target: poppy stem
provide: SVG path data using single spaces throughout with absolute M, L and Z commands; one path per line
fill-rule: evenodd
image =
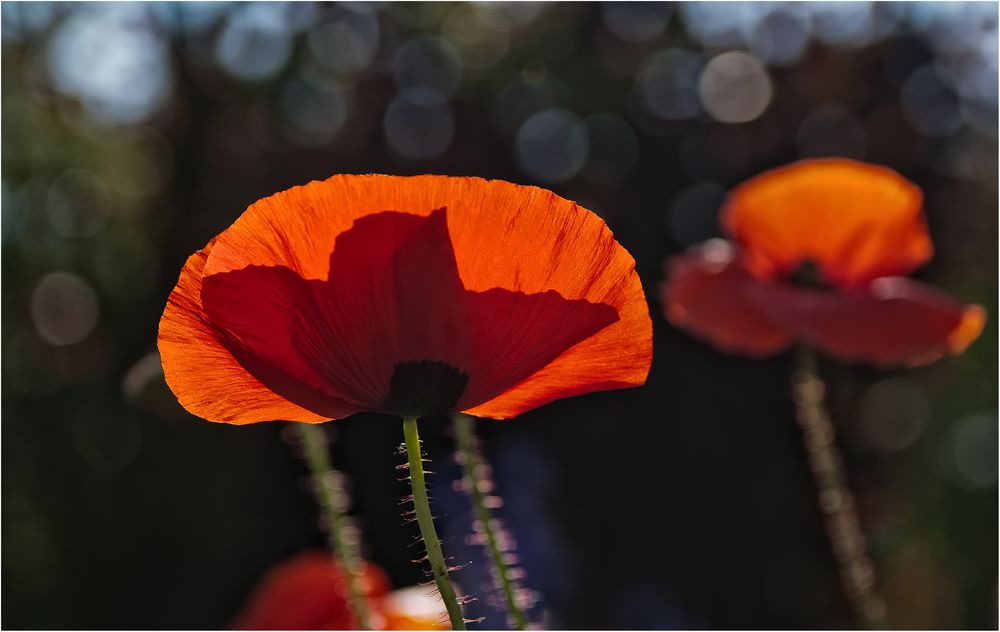
M 495 521 L 487 504 L 486 493 L 488 482 L 482 475 L 483 471 L 487 467 L 480 452 L 474 428 L 474 421 L 472 417 L 456 413 L 452 417 L 458 449 L 466 480 L 465 485 L 471 498 L 490 556 L 494 574 L 498 579 L 512 622 L 516 630 L 527 630 L 527 622 L 525 614 L 517 600 L 517 591 L 505 560 L 495 528 Z
M 824 404 L 825 386 L 819 375 L 815 351 L 803 345 L 797 350 L 797 365 L 793 378 L 793 392 L 797 420 L 802 430 L 810 468 L 816 483 L 819 504 L 847 598 L 851 607 L 861 624 L 869 629 L 888 629 L 885 603 L 875 589 L 875 567 L 869 555 L 854 496 L 848 487 L 843 462 L 835 441 L 835 432 L 829 413 Z
M 372 630 L 371 619 L 366 598 L 361 587 L 362 570 L 360 549 L 357 534 L 345 512 L 349 500 L 341 484 L 340 473 L 333 468 L 330 461 L 327 442 L 323 429 L 316 425 L 300 423 L 297 425 L 307 464 L 312 476 L 317 501 L 323 511 L 328 538 L 328 544 L 335 561 L 342 565 L 346 578 L 350 606 L 360 630 Z
M 421 443 L 419 437 L 416 417 L 408 416 L 403 418 L 403 428 L 413 497 L 414 509 L 420 532 L 425 544 L 434 579 L 448 614 L 453 630 L 466 630 L 464 617 L 449 576 L 449 572 L 434 524 L 429 504 L 425 481 Z

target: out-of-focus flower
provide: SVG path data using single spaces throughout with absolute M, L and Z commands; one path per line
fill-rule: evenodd
M 356 620 L 350 608 L 347 583 L 342 569 L 326 551 L 308 551 L 280 563 L 267 572 L 233 622 L 233 630 L 335 630 L 357 629 Z M 389 582 L 382 570 L 370 563 L 363 563 L 360 585 L 368 601 L 374 628 L 384 630 L 441 629 L 446 613 L 440 600 L 424 587 L 415 587 L 389 592 Z
M 487 417 L 508 418 L 556 399 L 596 391 L 643 384 L 651 361 L 651 323 L 634 262 L 598 216 L 545 190 L 498 181 L 437 176 L 403 177 L 373 175 L 335 177 L 285 191 L 255 203 L 228 229 L 187 260 L 160 323 L 159 344 L 166 380 L 186 410 L 210 420 L 239 424 L 276 419 L 317 422 L 372 410 L 410 416 L 456 411 Z
M 311 551 L 303 553 L 272 568 L 263 578 L 233 623 L 234 629 L 250 630 L 259 629 L 294 630 L 332 629 L 356 629 L 356 621 L 350 607 L 347 582 L 341 567 L 334 563 L 330 554 L 323 551 Z M 363 562 L 360 587 L 371 603 L 388 591 L 388 581 L 379 567 Z
M 979 305 L 963 305 L 930 286 L 902 277 L 928 261 L 933 251 L 922 212 L 922 195 L 919 188 L 888 168 L 842 159 L 801 161 L 763 174 L 734 189 L 722 211 L 722 225 L 734 241 L 711 240 L 667 262 L 667 279 L 661 290 L 666 318 L 676 325 L 708 341 L 721 350 L 758 357 L 776 354 L 799 340 L 839 359 L 883 365 L 918 365 L 932 362 L 946 353 L 959 354 L 980 335 L 986 315 Z
M 446 630 L 450 627 L 447 623 L 447 613 L 441 601 L 427 586 L 414 586 L 394 591 L 384 596 L 378 603 L 379 612 L 384 619 L 384 630 Z

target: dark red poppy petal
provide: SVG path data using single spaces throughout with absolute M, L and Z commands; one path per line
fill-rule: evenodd
M 866 291 L 823 291 L 778 284 L 769 285 L 761 284 L 754 288 L 754 297 L 761 309 L 766 310 L 772 318 L 793 330 L 802 338 L 828 355 L 847 361 L 863 362 L 883 366 L 914 366 L 930 363 L 949 353 L 960 354 L 979 336 L 985 321 L 985 312 L 979 305 L 964 305 L 932 287 L 901 277 L 886 277 L 874 280 Z
M 205 277 L 201 299 L 208 318 L 222 333 L 221 340 L 233 356 L 252 374 L 276 393 L 303 407 L 326 415 L 328 419 L 336 419 L 371 407 L 371 400 L 364 399 L 355 382 L 345 385 L 333 379 L 323 369 L 331 360 L 327 321 L 322 314 L 322 305 L 317 302 L 312 282 L 304 281 L 288 268 L 252 266 L 243 270 Z
M 189 257 L 170 296 L 159 327 L 158 346 L 167 383 L 183 406 L 192 413 L 213 421 L 240 424 L 278 419 L 307 422 L 324 422 L 329 418 L 295 404 L 271 390 L 239 363 L 223 343 L 219 329 L 207 320 L 201 302 L 202 272 L 212 244 Z
M 459 409 L 470 409 L 489 401 L 520 384 L 553 361 L 569 348 L 601 331 L 618 320 L 618 311 L 609 305 L 582 300 L 567 300 L 555 291 L 533 294 L 495 289 L 482 292 L 469 292 L 466 298 L 469 320 L 471 372 L 469 386 L 459 404 Z
M 468 371 L 466 317 L 463 311 L 463 290 L 457 272 L 444 209 L 425 217 L 395 212 L 385 212 L 362 217 L 335 239 L 326 280 L 308 280 L 284 266 L 255 267 L 207 276 L 203 293 L 205 307 L 212 321 L 233 335 L 260 364 L 288 374 L 333 397 L 344 399 L 365 410 L 385 410 L 397 365 L 408 362 L 437 361 Z
M 708 342 L 721 351 L 759 357 L 771 356 L 787 348 L 794 341 L 790 330 L 771 317 L 753 300 L 752 291 L 760 283 L 748 274 L 737 259 L 737 254 L 729 243 L 721 240 L 713 240 L 668 261 L 665 281 L 661 288 L 661 298 L 665 317 L 673 324 Z

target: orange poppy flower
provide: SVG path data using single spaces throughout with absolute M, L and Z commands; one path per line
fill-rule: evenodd
M 160 322 L 159 347 L 168 384 L 186 410 L 213 421 L 241 424 L 276 419 L 318 423 L 367 410 L 414 416 L 462 410 L 480 417 L 509 418 L 558 398 L 643 384 L 651 361 L 651 322 L 634 263 L 598 216 L 547 191 L 500 181 L 440 176 L 339 175 L 272 195 L 253 204 L 234 224 L 187 260 Z
M 799 340 L 839 359 L 883 365 L 917 365 L 932 362 L 946 353 L 959 354 L 980 335 L 986 315 L 979 305 L 963 305 L 928 285 L 902 277 L 930 259 L 933 249 L 922 212 L 922 195 L 919 188 L 888 168 L 842 159 L 807 160 L 766 172 L 734 189 L 722 211 L 722 225 L 733 241 L 712 240 L 668 261 L 661 297 L 667 319 L 725 351 L 760 357 L 776 354 Z
M 308 551 L 300 554 L 275 566 L 265 575 L 233 622 L 233 630 L 339 630 L 358 629 L 349 603 L 347 583 L 342 570 L 326 551 Z M 374 628 L 383 630 L 442 629 L 446 614 L 439 600 L 422 587 L 390 592 L 388 579 L 378 566 L 364 561 L 360 585 L 368 601 Z

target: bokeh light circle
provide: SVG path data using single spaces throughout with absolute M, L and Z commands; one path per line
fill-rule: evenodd
M 397 96 L 390 104 L 384 116 L 383 125 L 386 138 L 392 150 L 404 158 L 416 160 L 424 160 L 438 157 L 445 152 L 454 137 L 455 127 L 454 117 L 449 106 L 445 104 L 436 104 L 414 103 L 404 96 Z
M 747 23 L 744 27 L 744 38 L 753 54 L 770 65 L 785 66 L 797 62 L 805 52 L 809 44 L 811 32 L 808 16 L 803 15 L 803 11 L 780 3 L 771 11 L 762 16 L 760 20 Z
M 758 59 L 746 53 L 735 51 L 721 54 L 711 59 L 702 72 L 698 85 L 702 104 L 707 112 L 717 120 L 727 123 L 742 123 L 751 121 L 759 117 L 770 103 L 773 93 L 771 81 L 767 71 Z
M 350 91 L 332 78 L 326 78 L 321 85 L 294 76 L 286 82 L 279 96 L 279 109 L 289 127 L 293 130 L 294 140 L 302 145 L 321 145 L 333 140 L 341 129 L 349 116 L 352 100 Z
M 651 56 L 645 61 L 636 77 L 636 89 L 639 100 L 646 110 L 661 119 L 676 120 L 691 118 L 699 114 L 700 110 L 697 82 L 703 63 L 701 55 L 687 50 L 674 48 L 661 51 Z
M 368 68 L 376 54 L 380 38 L 380 30 L 377 17 L 370 12 L 358 11 L 351 6 L 345 6 L 343 11 L 333 18 L 318 23 L 308 33 L 307 42 L 310 53 L 320 64 L 346 75 L 358 74 Z
M 77 275 L 66 272 L 53 272 L 43 277 L 32 293 L 30 306 L 33 325 L 41 338 L 52 345 L 61 346 L 76 344 L 86 338 L 97 325 L 99 314 L 99 305 L 97 296 L 90 284 Z
M 517 132 L 515 152 L 517 163 L 523 172 L 542 182 L 549 183 L 560 183 L 568 181 L 576 175 L 586 162 L 589 151 L 589 139 L 586 127 L 578 117 L 569 111 L 552 108 L 537 113 L 526 120 Z
M 252 11 L 253 3 L 248 7 L 230 13 L 215 44 L 215 58 L 218 64 L 234 77 L 246 81 L 263 81 L 271 78 L 280 72 L 288 62 L 292 53 L 292 44 L 289 33 L 281 27 L 279 23 L 269 20 L 258 11 Z
M 396 50 L 392 59 L 392 73 L 395 84 L 400 93 L 414 104 L 428 106 L 440 105 L 448 101 L 459 87 L 463 74 L 459 54 L 452 45 L 442 39 L 430 36 L 418 36 L 402 43 Z
M 109 5 L 96 5 L 91 11 L 77 11 L 61 22 L 47 43 L 46 58 L 48 70 L 55 86 L 60 92 L 80 99 L 89 115 L 98 123 L 127 125 L 146 120 L 161 108 L 171 94 L 173 75 L 168 48 L 163 39 L 149 29 L 135 26 L 145 11 L 140 6 L 127 3 L 113 3 Z

